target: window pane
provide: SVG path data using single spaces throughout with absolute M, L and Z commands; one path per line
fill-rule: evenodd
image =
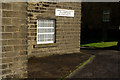
M 110 15 L 109 14 L 105 14 L 103 20 L 105 21 L 109 21 L 110 19 Z
M 50 29 L 46 28 L 48 29 L 45 28 L 43 29 L 38 29 L 38 33 L 49 33 L 54 32 L 54 29 L 48 28 Z
M 44 35 L 42 33 L 40 36 L 40 39 L 44 39 Z
M 105 22 L 109 22 L 110 20 L 110 11 L 108 10 L 104 11 L 103 12 L 103 21 Z
M 53 20 L 38 20 L 38 24 L 37 33 L 38 37 L 37 35 L 38 38 L 37 39 L 38 43 L 37 41 L 38 44 L 43 43 L 47 43 L 52 42 L 53 44 L 54 40 L 54 33 L 55 29 L 53 28 L 55 28 L 54 23 L 55 25 L 55 21 Z
M 48 34 L 47 33 L 46 38 L 52 38 L 51 35 L 53 34 Z
M 53 41 L 53 36 L 52 35 L 54 34 L 45 34 L 45 41 Z

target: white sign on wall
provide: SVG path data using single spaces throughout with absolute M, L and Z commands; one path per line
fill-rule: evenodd
M 63 16 L 70 17 L 74 17 L 74 10 L 70 10 L 62 9 L 56 9 L 55 14 L 57 16 Z

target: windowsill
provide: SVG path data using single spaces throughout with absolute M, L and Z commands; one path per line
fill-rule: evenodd
M 54 43 L 46 43 L 33 45 L 33 48 L 45 48 L 52 47 L 56 47 L 55 43 L 56 45 L 55 41 Z
M 52 41 L 48 41 L 50 42 L 37 42 L 37 44 L 51 44 L 55 42 Z

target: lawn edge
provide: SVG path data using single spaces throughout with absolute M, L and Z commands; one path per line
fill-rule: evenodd
M 104 42 L 102 41 L 102 42 L 96 42 L 96 43 L 87 43 L 87 44 L 81 44 L 81 47 L 106 48 L 106 47 L 116 46 L 117 45 L 117 41 L 107 41 L 107 42 Z M 112 45 L 108 45 L 108 43 Z M 95 46 L 96 44 L 97 46 Z M 95 44 L 93 45 L 93 44 Z M 111 44 L 112 43 L 112 44 Z M 114 44 L 113 44 L 114 43 Z M 103 45 L 104 45 L 104 46 Z
M 77 67 L 77 69 L 76 69 L 65 77 L 66 78 L 71 78 L 77 71 L 81 69 L 86 65 L 92 61 L 95 57 L 95 55 L 92 55 L 88 58 L 90 59 L 88 59 L 81 64 L 81 62 Z M 83 51 L 82 53 L 84 53 Z M 87 54 L 87 53 L 86 52 L 86 54 Z

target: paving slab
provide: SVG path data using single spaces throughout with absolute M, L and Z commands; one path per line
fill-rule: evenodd
M 44 79 L 48 80 L 48 78 L 59 78 L 63 77 L 63 78 L 67 76 L 69 74 L 70 74 L 71 71 L 75 70 L 80 63 L 84 63 L 87 59 L 88 60 L 91 55 L 87 54 L 79 53 L 73 53 L 71 54 L 55 55 L 48 56 L 44 57 L 34 57 L 29 59 L 28 62 L 28 78 L 46 78 Z

